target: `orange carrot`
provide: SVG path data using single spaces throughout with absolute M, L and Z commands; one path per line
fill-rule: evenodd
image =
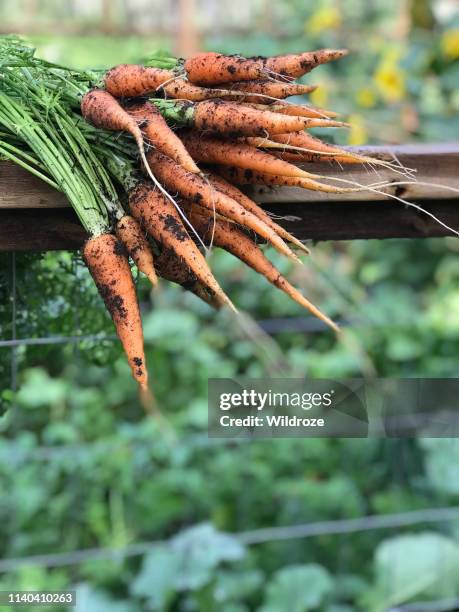
M 260 185 L 283 186 L 292 186 L 325 193 L 346 193 L 358 191 L 358 188 L 343 188 L 325 184 L 309 178 L 300 178 L 270 174 L 245 170 L 239 168 L 226 166 L 219 166 L 217 171 L 226 179 L 239 185 L 256 184 Z
M 203 135 L 195 131 L 185 131 L 179 134 L 187 149 L 195 161 L 204 163 L 225 165 L 272 174 L 304 178 L 311 178 L 310 174 L 299 168 L 289 163 L 276 158 L 249 145 L 230 141 L 226 141 Z
M 287 115 L 297 116 L 311 118 L 316 118 L 331 119 L 337 117 L 337 113 L 323 109 L 307 105 L 293 104 L 285 103 L 279 102 L 281 103 L 271 103 L 267 106 L 263 104 L 250 104 L 251 107 L 260 110 L 269 110 L 269 111 Z
M 189 173 L 170 159 L 155 151 L 149 151 L 148 160 L 152 165 L 163 184 L 173 192 L 177 192 L 182 198 L 198 203 L 209 210 L 220 214 L 254 231 L 260 236 L 268 241 L 278 250 L 295 261 L 299 261 L 297 257 L 279 236 L 264 222 L 233 199 L 215 189 L 201 176 Z
M 325 161 L 330 160 L 337 161 L 341 163 L 363 163 L 369 159 L 347 151 L 336 146 L 325 143 L 306 132 L 299 131 L 290 133 L 273 135 L 272 139 L 274 142 L 311 150 L 310 151 L 298 152 L 300 158 L 299 161 L 316 161 L 320 160 Z M 327 156 L 318 157 L 314 156 L 314 152 L 327 154 Z
M 129 201 L 131 212 L 151 236 L 166 248 L 173 250 L 177 256 L 189 267 L 199 280 L 220 298 L 226 305 L 235 311 L 235 308 L 230 300 L 224 293 L 211 272 L 204 257 L 185 229 L 181 218 L 173 204 L 151 185 L 145 182 L 141 182 L 130 192 Z
M 251 137 L 239 138 L 237 141 L 243 143 L 266 150 L 284 160 L 297 163 L 316 162 L 336 162 L 344 164 L 362 164 L 366 163 L 376 165 L 386 165 L 386 162 L 373 158 L 366 157 L 354 152 L 348 151 L 337 146 L 329 145 L 318 139 L 307 134 L 305 139 L 302 133 L 292 133 L 295 137 L 289 142 L 289 134 L 279 135 L 275 135 L 271 138 Z M 297 146 L 291 143 L 295 142 L 298 135 L 298 142 L 303 141 L 303 146 Z M 277 142 L 282 139 L 285 140 L 285 143 Z
M 147 392 L 148 386 L 148 374 L 146 369 L 141 319 L 134 284 L 125 249 L 115 236 L 108 234 L 104 234 L 88 239 L 83 248 L 83 256 L 86 263 L 109 312 L 114 322 L 116 330 L 128 359 L 133 375 L 142 390 Z
M 167 82 L 177 77 L 177 74 L 173 71 L 132 64 L 121 64 L 108 70 L 104 77 L 104 84 L 106 91 L 115 97 L 137 97 L 155 91 Z
M 297 163 L 322 162 L 336 161 L 340 163 L 341 157 L 335 153 L 313 150 L 311 147 L 307 148 L 299 147 L 292 145 L 279 143 L 273 140 L 274 136 L 272 138 L 250 137 L 240 138 L 236 141 L 265 150 L 285 161 Z M 345 163 L 364 163 L 364 160 L 353 154 L 350 154 Z
M 199 173 L 199 169 L 186 149 L 182 141 L 171 129 L 165 120 L 155 106 L 148 102 L 130 104 L 126 109 L 130 116 L 134 118 L 141 128 L 144 139 L 151 144 L 152 144 L 163 154 L 170 157 L 179 164 L 183 166 L 188 172 Z
M 225 97 L 230 95 L 237 99 L 245 97 L 243 91 L 239 94 L 228 90 L 224 88 L 218 89 L 205 88 L 189 82 L 185 77 L 171 70 L 162 69 L 137 65 L 122 64 L 109 70 L 104 77 L 104 88 L 115 97 L 137 97 L 162 91 L 166 97 L 194 101 L 200 101 L 215 98 Z
M 308 73 L 317 66 L 342 58 L 348 54 L 348 50 L 339 50 L 324 49 L 312 52 L 306 52 L 299 54 L 291 54 L 283 55 L 267 58 L 265 66 L 267 71 L 273 76 L 279 75 L 294 79 L 298 78 Z
M 178 78 L 160 87 L 159 90 L 164 92 L 166 98 L 181 99 L 196 102 L 212 99 L 218 99 L 220 98 L 236 100 L 249 100 L 248 95 L 243 91 L 237 91 L 233 89 L 223 88 L 210 88 L 198 86 L 191 83 L 183 78 Z M 256 96 L 254 98 L 255 101 L 263 101 L 263 99 Z
M 227 181 L 223 177 L 206 170 L 206 177 L 216 189 L 227 195 L 233 199 L 262 220 L 287 242 L 290 242 L 294 244 L 307 254 L 310 253 L 309 249 L 300 241 L 288 232 L 281 226 L 274 222 L 270 216 L 259 206 L 245 194 L 236 187 Z
M 193 83 L 204 85 L 212 85 L 230 82 L 254 80 L 278 75 L 292 78 L 296 78 L 310 71 L 316 66 L 344 56 L 346 51 L 322 50 L 319 51 L 294 55 L 293 54 L 267 58 L 258 57 L 254 58 L 247 58 L 235 55 L 229 56 L 210 52 L 198 53 L 187 59 L 184 63 L 184 67 L 189 80 Z
M 148 242 L 137 221 L 129 215 L 124 215 L 118 222 L 116 228 L 116 234 L 120 240 L 124 245 L 138 268 L 142 272 L 148 277 L 153 286 L 156 286 L 158 281 L 155 271 L 153 256 Z
M 333 322 L 312 304 L 282 276 L 273 264 L 268 260 L 260 249 L 246 234 L 233 224 L 221 219 L 214 221 L 209 216 L 208 212 L 198 206 L 183 202 L 184 209 L 187 213 L 191 222 L 200 234 L 204 241 L 208 243 L 212 240 L 216 246 L 223 248 L 237 257 L 267 279 L 271 283 L 283 291 L 294 300 L 312 313 L 336 331 L 340 330 Z
M 288 83 L 266 79 L 261 80 L 247 81 L 241 81 L 233 83 L 228 83 L 220 85 L 221 89 L 234 90 L 239 92 L 246 92 L 247 96 L 243 101 L 264 104 L 263 96 L 267 96 L 266 103 L 273 102 L 268 98 L 284 99 L 291 96 L 298 96 L 308 94 L 317 89 L 317 86 L 306 85 L 295 83 Z M 250 94 L 258 94 L 254 96 L 250 96 Z M 232 99 L 229 97 L 225 97 L 225 99 Z M 236 100 L 241 99 L 238 96 Z
M 177 256 L 173 250 L 168 249 L 164 249 L 155 260 L 155 265 L 159 276 L 164 279 L 177 284 L 192 292 L 198 297 L 212 307 L 217 310 L 226 305 L 222 300 L 221 296 L 217 295 L 200 281 L 188 266 L 184 265 L 183 260 Z
M 143 136 L 141 130 L 137 124 L 137 121 L 126 112 L 112 95 L 106 91 L 98 89 L 93 89 L 83 96 L 81 103 L 82 116 L 97 127 L 115 131 L 126 131 L 133 136 L 137 144 L 142 161 L 150 178 L 160 191 L 174 203 L 175 203 L 171 196 L 165 191 L 154 175 L 146 159 Z
M 234 137 L 245 135 L 263 136 L 289 132 L 294 132 L 313 127 L 343 127 L 344 123 L 321 119 L 312 119 L 282 115 L 265 110 L 257 110 L 235 103 L 218 100 L 199 102 L 195 106 L 191 124 L 196 128 L 204 131 L 208 130 Z

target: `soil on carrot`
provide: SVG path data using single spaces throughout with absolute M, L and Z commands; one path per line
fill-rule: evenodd
M 165 224 L 166 229 L 178 240 L 182 242 L 188 239 L 188 234 L 183 226 L 178 221 L 178 220 L 171 215 L 167 215 L 163 217 Z

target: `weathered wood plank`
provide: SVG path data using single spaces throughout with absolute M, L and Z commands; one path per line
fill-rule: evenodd
M 400 186 L 395 183 L 410 180 L 380 167 L 374 170 L 356 165 L 346 165 L 341 169 L 334 165 L 324 163 L 316 164 L 303 164 L 303 168 L 312 173 L 354 181 L 359 184 L 368 185 L 382 180 L 396 185 L 383 189 L 388 193 L 394 194 L 409 200 L 440 199 L 451 199 L 459 196 L 450 190 L 439 187 L 442 185 L 459 190 L 459 143 L 452 144 L 406 145 L 391 148 L 385 147 L 364 147 L 352 149 L 369 156 L 387 161 L 393 161 L 395 155 L 404 166 L 416 170 L 416 184 Z M 286 187 L 274 190 L 266 187 L 255 186 L 247 189 L 254 199 L 264 204 L 285 202 L 366 201 L 389 199 L 383 195 L 366 190 L 361 192 L 335 195 L 308 191 L 303 189 Z M 422 183 L 432 183 L 427 185 Z
M 78 249 L 83 243 L 86 237 L 86 233 L 73 210 L 68 208 L 38 210 L 34 209 L 22 209 L 18 210 L 0 209 L 0 252 L 27 251 L 42 251 L 67 249 L 71 250 Z
M 248 191 L 268 210 L 283 218 L 279 222 L 301 239 L 334 240 L 381 238 L 411 238 L 449 235 L 447 231 L 426 215 L 378 195 L 366 192 L 331 196 L 294 188 L 269 189 L 255 186 Z M 67 203 L 63 196 L 23 170 L 6 162 L 0 162 L 0 251 L 76 249 L 82 244 L 85 234 L 73 212 L 67 208 Z M 402 164 L 418 169 L 418 181 L 447 185 L 459 190 L 459 145 L 448 145 L 423 145 L 396 147 L 394 151 Z M 392 191 L 411 201 L 422 202 L 422 206 L 451 227 L 459 228 L 459 196 L 454 192 L 429 186 L 409 185 L 405 191 L 393 186 Z M 346 167 L 346 178 L 353 178 L 359 182 L 379 180 L 364 169 Z M 391 155 L 388 148 L 366 148 L 365 153 L 388 159 Z M 330 166 L 314 165 L 312 169 L 331 176 L 333 170 Z
M 68 207 L 69 205 L 64 195 L 46 184 L 46 183 L 20 167 L 12 163 L 0 161 L 0 208 L 15 209 L 50 208 L 57 208 Z
M 459 142 L 450 144 L 406 145 L 391 148 L 387 147 L 365 147 L 354 149 L 376 158 L 391 161 L 395 154 L 403 165 L 417 170 L 417 184 L 388 188 L 389 193 L 400 193 L 406 198 L 415 200 L 428 199 L 451 199 L 456 197 L 453 192 L 434 186 L 420 183 L 434 183 L 451 187 L 459 190 Z M 65 198 L 59 193 L 29 173 L 13 164 L 6 162 L 0 162 L 0 208 L 59 208 L 67 205 Z M 366 191 L 348 194 L 325 194 L 297 188 L 284 187 L 275 189 L 257 186 L 246 188 L 261 203 L 345 201 L 366 201 L 387 199 L 382 195 Z M 342 178 L 364 184 L 368 184 L 378 181 L 398 182 L 404 179 L 387 170 L 379 169 L 377 174 L 366 167 L 348 165 L 343 170 L 333 164 L 304 164 L 306 170 L 331 177 Z

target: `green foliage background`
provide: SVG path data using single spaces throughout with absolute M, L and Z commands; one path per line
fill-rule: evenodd
M 144 415 L 106 313 L 78 256 L 70 253 L 0 255 L 0 324 L 2 339 L 12 338 L 12 268 L 16 265 L 17 304 L 16 335 L 21 338 L 99 334 L 102 338 L 73 343 L 20 347 L 14 351 L 20 391 L 15 395 L 11 386 L 12 350 L 0 349 L 1 412 L 0 421 L 0 550 L 2 559 L 99 547 L 123 547 L 133 542 L 167 540 L 139 557 L 84 561 L 60 568 L 27 565 L 0 575 L 0 589 L 57 589 L 78 586 L 79 610 L 114 610 L 120 612 L 147 610 L 304 611 L 384 610 L 401 602 L 459 597 L 459 521 L 407 529 L 324 536 L 246 546 L 224 533 L 459 504 L 457 440 L 282 440 L 247 443 L 215 443 L 207 438 L 207 378 L 243 375 L 340 377 L 358 375 L 456 377 L 459 351 L 459 303 L 458 240 L 432 240 L 317 244 L 303 271 L 295 269 L 270 251 L 269 255 L 311 299 L 332 316 L 351 323 L 340 342 L 324 331 L 302 333 L 285 331 L 272 338 L 257 335 L 257 343 L 227 314 L 215 314 L 192 296 L 165 282 L 152 294 L 145 280 L 138 278 L 151 376 L 165 423 Z M 355 53 L 339 65 L 321 67 L 311 80 L 323 85 L 314 101 L 350 115 L 353 127 L 347 141 L 358 144 L 368 141 L 446 140 L 457 136 L 459 101 L 459 19 L 436 22 L 427 2 L 414 2 L 409 31 L 397 30 L 402 2 L 323 1 L 314 9 L 305 2 L 278 2 L 273 26 L 258 29 L 250 38 L 213 37 L 205 42 L 209 48 L 244 53 L 276 53 L 305 47 L 355 46 Z M 300 308 L 226 254 L 213 253 L 210 265 L 237 305 L 256 320 L 307 319 Z M 80 65 L 107 65 L 132 60 L 169 41 L 59 37 L 36 38 L 40 51 L 52 59 Z

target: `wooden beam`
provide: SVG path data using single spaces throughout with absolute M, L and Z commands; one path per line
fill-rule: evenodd
M 20 209 L 16 210 L 6 209 L 0 209 L 0 252 L 27 251 L 75 250 L 81 247 L 86 237 L 84 230 L 72 209 L 66 208 L 58 209 Z
M 270 189 L 256 186 L 248 188 L 248 193 L 260 202 L 265 209 L 283 218 L 278 221 L 302 240 L 342 240 L 380 238 L 419 238 L 449 235 L 448 231 L 426 215 L 390 200 L 386 196 L 365 191 L 354 194 L 329 195 L 293 188 Z M 75 249 L 81 245 L 85 237 L 84 231 L 62 195 L 28 173 L 7 162 L 0 162 L 0 251 L 29 251 Z M 394 148 L 394 152 L 402 164 L 417 169 L 418 184 L 404 187 L 395 185 L 388 190 L 413 202 L 417 202 L 451 227 L 459 228 L 459 194 L 437 187 L 421 185 L 422 182 L 440 184 L 459 190 L 459 145 L 417 145 Z M 380 179 L 373 172 L 366 169 L 348 166 L 343 175 L 348 179 L 367 184 Z M 328 176 L 343 176 L 342 171 L 333 166 L 320 164 L 309 167 L 314 171 L 322 172 Z M 392 153 L 386 148 L 370 147 L 364 152 L 378 158 L 390 159 Z M 379 173 L 381 180 L 399 181 L 395 175 L 384 171 Z

